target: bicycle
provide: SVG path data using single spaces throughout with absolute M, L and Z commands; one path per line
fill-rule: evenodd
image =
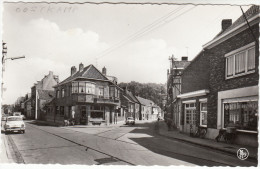
M 234 128 L 227 128 L 227 130 L 223 129 L 220 129 L 219 132 L 218 136 L 214 139 L 218 142 L 221 141 L 222 138 L 226 143 L 231 144 L 233 143 L 236 136 L 236 133 Z
M 201 138 L 205 138 L 205 136 L 207 132 L 207 128 L 203 127 L 198 127 L 198 128 L 195 133 L 194 136 L 197 137 Z

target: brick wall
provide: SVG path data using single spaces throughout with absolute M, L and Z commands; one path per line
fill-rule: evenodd
M 181 92 L 184 93 L 200 90 L 209 88 L 209 81 L 208 83 L 209 75 L 209 56 L 208 56 L 206 51 L 203 51 L 195 58 L 193 60 L 187 68 L 183 71 L 182 78 L 182 83 Z
M 225 80 L 225 54 L 242 47 L 254 41 L 254 39 L 249 29 L 246 30 L 238 34 L 216 46 L 209 50 L 210 56 L 210 61 L 209 66 L 210 64 L 209 87 L 210 93 L 208 97 L 208 127 L 213 128 L 217 128 L 217 95 L 219 91 L 229 90 L 232 89 L 258 85 L 259 72 L 258 67 L 259 57 L 259 47 L 260 46 L 256 45 L 256 68 L 255 73 L 250 74 Z M 257 38 L 259 37 L 259 27 L 257 23 L 256 25 L 252 26 L 252 30 Z

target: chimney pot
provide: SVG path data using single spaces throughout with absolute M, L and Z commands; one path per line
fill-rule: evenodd
M 103 67 L 102 70 L 102 74 L 106 76 L 107 71 L 105 67 Z
M 76 72 L 77 71 L 75 66 L 72 66 L 71 69 L 71 75 L 75 74 Z
M 84 66 L 81 62 L 79 65 L 79 69 L 80 73 L 82 70 L 83 72 Z
M 182 61 L 188 61 L 188 57 L 187 56 L 183 56 L 182 59 Z
M 224 31 L 229 27 L 232 25 L 232 19 L 223 19 L 222 22 L 222 31 Z

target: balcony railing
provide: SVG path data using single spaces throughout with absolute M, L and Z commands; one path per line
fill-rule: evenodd
M 115 97 L 109 97 L 96 95 L 82 94 L 74 94 L 73 97 L 73 101 L 80 102 L 95 103 L 106 103 L 115 104 L 119 103 L 119 98 Z

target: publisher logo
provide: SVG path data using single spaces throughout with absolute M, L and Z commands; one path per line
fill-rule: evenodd
M 244 160 L 248 158 L 249 154 L 249 151 L 245 148 L 240 148 L 237 152 L 237 156 L 240 160 Z

